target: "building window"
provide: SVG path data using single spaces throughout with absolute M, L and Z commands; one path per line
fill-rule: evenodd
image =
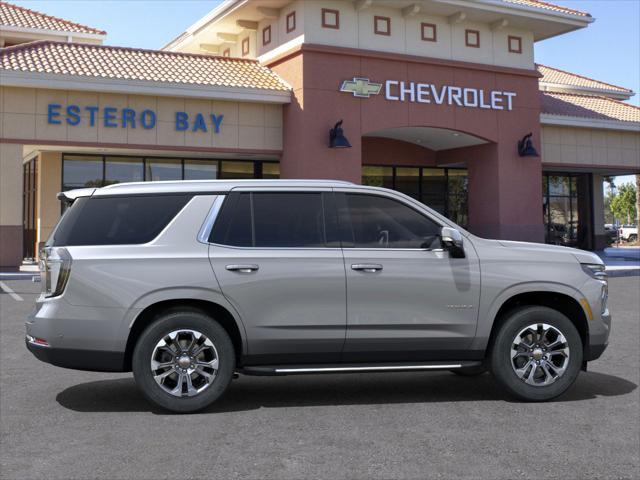
M 436 211 L 446 216 L 456 223 L 464 227 L 468 222 L 468 175 L 466 169 L 409 167 L 381 166 L 363 166 L 362 175 L 362 185 L 383 187 L 396 190 L 409 196 L 425 204 Z
M 248 55 L 249 53 L 250 48 L 249 43 L 249 37 L 247 37 L 242 40 L 242 55 L 243 57 Z
M 427 23 L 421 23 L 421 39 L 424 41 L 437 42 L 437 28 L 435 24 Z
M 508 48 L 510 53 L 516 53 L 521 54 L 522 52 L 522 38 L 517 36 L 508 36 Z
M 151 157 L 118 156 L 100 155 L 81 155 L 63 154 L 62 187 L 63 191 L 80 188 L 97 187 L 124 182 L 170 180 L 190 180 L 258 178 L 280 178 L 279 162 L 269 161 L 242 161 L 230 160 Z
M 263 29 L 262 34 L 262 40 L 263 46 L 265 46 L 271 43 L 271 26 L 268 26 Z
M 290 33 L 294 31 L 296 28 L 296 12 L 294 11 L 286 15 L 286 33 Z
M 477 30 L 465 29 L 465 43 L 467 47 L 480 48 L 480 32 Z
M 543 173 L 543 211 L 545 226 L 545 241 L 552 244 L 568 246 L 574 246 L 587 249 L 591 247 L 592 224 L 589 218 L 589 206 L 591 202 L 591 194 L 588 186 L 592 180 L 590 174 L 564 174 L 563 173 Z
M 230 57 L 231 55 L 230 48 L 228 48 L 224 50 L 222 56 L 225 57 Z
M 389 17 L 378 16 L 374 16 L 374 33 L 378 35 L 382 35 L 389 36 L 391 35 L 391 31 L 390 24 L 391 21 Z
M 330 9 L 322 8 L 322 27 L 325 28 L 335 29 L 339 29 L 339 11 Z

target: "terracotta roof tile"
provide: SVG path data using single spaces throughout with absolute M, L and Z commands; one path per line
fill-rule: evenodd
M 528 7 L 538 8 L 542 9 L 556 12 L 560 13 L 571 14 L 583 17 L 590 17 L 592 16 L 588 13 L 573 9 L 549 3 L 543 1 L 533 0 L 503 0 L 504 2 L 509 3 L 522 5 Z
M 27 72 L 119 79 L 177 83 L 196 85 L 250 88 L 285 91 L 290 89 L 284 81 L 268 68 L 253 60 L 204 55 L 108 46 L 44 41 L 38 41 L 0 49 L 0 69 Z
M 548 83 L 578 87 L 611 91 L 614 91 L 622 93 L 633 93 L 632 90 L 603 82 L 587 77 L 539 64 L 537 64 L 537 70 L 543 77 L 539 79 L 541 83 Z
M 105 31 L 97 29 L 52 16 L 2 1 L 0 1 L 0 26 L 7 26 L 34 29 L 43 30 L 51 30 L 65 32 L 86 33 L 93 34 L 106 35 Z
M 550 92 L 540 92 L 541 110 L 543 114 L 588 118 L 596 120 L 608 120 L 628 122 L 636 122 L 640 123 L 640 107 L 618 101 L 607 97 L 588 95 L 571 94 Z

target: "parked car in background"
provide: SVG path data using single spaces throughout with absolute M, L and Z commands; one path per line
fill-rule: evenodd
M 622 225 L 619 229 L 619 235 L 620 239 L 625 240 L 623 241 L 633 242 L 638 240 L 638 229 L 637 225 L 628 224 L 626 225 Z
M 612 224 L 605 224 L 604 227 L 605 232 L 609 244 L 615 243 L 618 239 L 618 228 L 616 225 Z
M 132 371 L 139 388 L 150 401 L 171 411 L 190 412 L 206 408 L 224 392 L 236 373 L 252 375 L 450 370 L 461 375 L 479 375 L 488 370 L 510 395 L 528 401 L 546 401 L 567 391 L 587 362 L 599 358 L 608 343 L 611 320 L 607 304 L 607 278 L 602 260 L 594 253 L 558 246 L 478 238 L 416 200 L 395 191 L 340 182 L 280 180 L 228 181 L 155 182 L 123 184 L 64 192 L 60 197 L 70 205 L 49 239 L 41 257 L 43 291 L 26 326 L 26 346 L 39 359 L 62 367 L 100 371 Z

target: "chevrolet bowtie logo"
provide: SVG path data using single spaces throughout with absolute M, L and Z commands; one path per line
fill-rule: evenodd
M 373 83 L 367 78 L 362 78 L 354 77 L 353 80 L 344 80 L 339 91 L 352 93 L 354 97 L 366 98 L 370 98 L 371 95 L 376 95 L 380 93 L 382 87 L 382 83 Z

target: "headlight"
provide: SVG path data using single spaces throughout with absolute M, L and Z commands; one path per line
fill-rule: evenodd
M 71 256 L 65 248 L 55 247 L 46 247 L 41 251 L 39 264 L 41 276 L 42 291 L 46 297 L 53 297 L 61 295 L 63 293 L 69 278 L 72 260 Z
M 593 278 L 598 280 L 607 281 L 608 274 L 605 271 L 605 266 L 601 264 L 581 264 L 583 271 Z

